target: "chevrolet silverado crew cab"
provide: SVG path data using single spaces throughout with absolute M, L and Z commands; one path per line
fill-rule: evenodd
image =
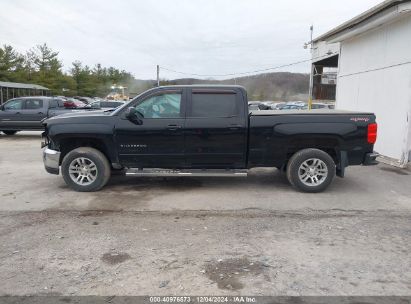
M 275 167 L 285 172 L 291 185 L 300 191 L 317 192 L 324 190 L 332 181 L 335 175 L 343 177 L 345 168 L 350 165 L 375 165 L 377 154 L 373 152 L 377 129 L 373 113 L 325 110 L 307 111 L 263 111 L 249 112 L 246 90 L 239 86 L 205 86 L 195 85 L 158 87 L 144 92 L 128 103 L 112 111 L 62 114 L 44 121 L 45 129 L 43 136 L 43 158 L 46 170 L 50 173 L 59 174 L 60 170 L 65 181 L 72 189 L 79 191 L 95 191 L 101 189 L 108 181 L 112 171 L 121 171 L 133 176 L 246 176 L 248 169 L 256 167 Z

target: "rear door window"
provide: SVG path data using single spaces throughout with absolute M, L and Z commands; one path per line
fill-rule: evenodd
M 34 110 L 43 108 L 43 100 L 37 99 L 29 99 L 25 101 L 25 110 Z
M 217 93 L 197 92 L 193 92 L 191 102 L 191 110 L 190 117 L 232 117 L 238 114 L 237 100 L 235 92 L 225 93 Z

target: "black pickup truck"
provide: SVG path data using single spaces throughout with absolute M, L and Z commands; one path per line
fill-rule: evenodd
M 143 93 L 127 104 L 111 112 L 65 114 L 45 120 L 45 131 L 43 135 L 43 158 L 46 170 L 50 173 L 59 174 L 60 166 L 65 182 L 73 189 L 79 191 L 95 191 L 101 189 L 108 181 L 112 171 L 122 170 L 126 175 L 139 176 L 246 176 L 248 169 L 255 167 L 275 167 L 286 172 L 289 182 L 300 191 L 317 192 L 324 190 L 336 175 L 343 177 L 345 168 L 350 165 L 375 165 L 377 154 L 372 151 L 376 140 L 377 126 L 374 115 L 370 113 L 326 110 L 306 111 L 267 111 L 249 112 L 245 88 L 238 86 L 197 86 L 171 86 L 154 88 Z
M 65 108 L 61 99 L 52 97 L 40 96 L 32 96 L 30 97 L 22 97 L 11 99 L 9 100 L 0 107 L 0 130 L 7 135 L 13 135 L 17 132 L 23 130 L 43 130 L 44 126 L 41 123 L 43 119 L 66 113 L 72 112 L 83 111 L 83 109 L 69 109 Z M 90 108 L 89 110 L 94 110 Z

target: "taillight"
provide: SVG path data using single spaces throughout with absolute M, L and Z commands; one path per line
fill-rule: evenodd
M 373 123 L 368 125 L 367 135 L 367 139 L 368 143 L 373 144 L 375 144 L 377 137 L 377 130 L 378 128 L 376 123 Z

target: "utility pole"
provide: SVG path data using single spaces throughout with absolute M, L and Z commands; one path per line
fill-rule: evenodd
M 157 84 L 158 88 L 160 85 L 160 81 L 159 77 L 160 73 L 160 68 L 158 64 L 157 67 Z
M 313 86 L 314 68 L 312 62 L 311 63 L 311 68 L 310 79 L 309 90 L 308 109 L 311 110 L 312 108 L 312 102 Z M 310 44 L 310 54 L 312 57 L 313 43 L 313 25 L 311 25 L 310 28 L 311 35 Z

